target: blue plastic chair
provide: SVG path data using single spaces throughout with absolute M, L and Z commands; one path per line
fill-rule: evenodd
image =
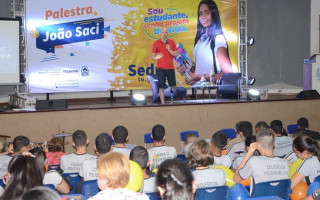
M 318 176 L 314 179 L 314 182 L 320 182 L 320 175 Z
M 64 173 L 63 175 L 69 179 L 71 184 L 74 187 L 72 188 L 74 189 L 70 190 L 70 194 L 74 194 L 76 186 L 76 185 L 82 181 L 82 179 L 79 175 L 79 173 Z
M 281 180 L 266 182 L 259 183 L 253 186 L 252 197 L 272 196 L 277 196 L 282 198 L 285 200 L 290 200 L 291 186 L 291 180 L 289 179 L 283 179 L 285 180 Z
M 224 132 L 226 134 L 227 138 L 231 139 L 236 138 L 237 133 L 236 132 L 233 128 L 227 128 L 225 129 L 221 129 L 220 131 Z
M 146 133 L 148 134 L 144 134 L 144 142 L 145 148 L 147 148 L 147 144 L 149 143 L 153 143 L 154 142 L 151 136 L 151 133 Z
M 195 199 L 196 200 L 228 200 L 229 198 L 229 194 L 228 196 L 229 190 L 228 186 L 218 186 L 216 187 L 200 188 L 196 190 Z
M 288 134 L 293 134 L 293 133 L 298 127 L 298 125 L 296 124 L 290 124 L 288 125 L 287 126 L 287 130 Z
M 58 171 L 60 169 L 60 165 L 48 165 L 48 171 L 53 170 Z
M 283 200 L 283 199 L 277 196 L 266 196 L 264 197 L 259 197 L 247 198 L 244 200 Z
M 185 162 L 187 165 L 188 161 L 185 156 L 184 154 L 178 154 L 177 157 L 178 158 Z
M 82 195 L 88 198 L 93 196 L 96 195 L 99 191 L 99 189 L 98 185 L 97 180 L 91 180 L 87 181 L 84 181 L 82 184 L 81 189 Z
M 45 184 L 44 186 L 49 188 L 55 191 L 56 191 L 56 189 L 54 185 L 52 184 Z
M 146 193 L 146 194 L 149 198 L 151 200 L 161 200 L 161 198 L 159 194 L 160 193 L 153 192 L 155 193 Z
M 194 133 L 198 138 L 199 136 L 199 132 L 195 130 L 186 130 L 188 131 L 184 131 L 180 132 L 181 149 L 181 153 L 183 152 L 184 142 L 186 135 L 190 133 Z
M 2 179 L 0 179 L 0 186 L 3 188 L 5 188 L 5 185 Z

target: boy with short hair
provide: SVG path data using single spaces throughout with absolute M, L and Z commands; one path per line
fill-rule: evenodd
M 175 148 L 174 147 L 166 146 L 164 145 L 165 137 L 165 129 L 162 125 L 158 124 L 158 125 L 153 126 L 151 138 L 152 137 L 154 141 L 154 147 L 148 149 L 149 156 L 149 160 L 151 161 L 150 165 L 150 169 L 152 172 L 154 168 L 158 169 L 159 165 L 165 160 L 168 159 L 172 159 L 177 157 L 177 153 Z
M 98 157 L 99 157 L 104 154 L 110 152 L 108 151 L 112 151 L 112 142 L 110 137 L 109 134 L 105 133 L 101 133 L 96 137 L 95 142 L 94 149 L 97 155 L 97 157 L 93 157 L 90 159 L 84 160 L 80 168 L 80 170 L 79 175 L 82 177 L 83 181 L 94 180 L 98 179 L 97 170 L 97 163 Z
M 291 137 L 287 136 L 287 133 L 283 127 L 282 122 L 279 120 L 274 120 L 270 123 L 270 127 L 273 131 L 275 135 L 275 141 L 274 156 L 277 156 L 282 158 L 284 157 L 292 151 L 292 145 L 293 141 Z
M 87 159 L 93 158 L 96 156 L 89 154 L 87 154 L 87 146 L 89 142 L 89 141 L 86 134 L 83 130 L 76 130 L 72 135 L 72 141 L 73 139 L 72 145 L 76 147 L 76 152 L 71 154 L 63 155 L 60 159 L 60 167 L 64 172 L 65 173 L 79 173 L 81 165 L 82 165 L 83 161 Z
M 236 170 L 234 176 L 234 180 L 237 184 L 242 180 L 249 178 L 247 177 L 253 177 L 251 183 L 257 184 L 258 183 L 272 181 L 276 180 L 289 179 L 289 167 L 287 161 L 278 157 L 274 157 L 273 150 L 275 142 L 275 137 L 271 130 L 265 129 L 258 133 L 256 137 L 258 142 L 254 143 L 251 143 L 246 155 L 239 166 Z M 261 156 L 253 156 L 253 153 L 257 150 L 260 152 Z M 251 189 L 255 186 L 251 186 Z
M 211 142 L 211 150 L 214 156 L 214 165 L 222 165 L 228 168 L 230 168 L 232 163 L 231 164 L 231 159 L 228 155 L 224 155 L 223 156 L 222 151 L 225 150 L 227 145 L 228 139 L 224 132 L 220 131 L 218 131 L 212 135 Z
M 144 179 L 143 186 L 140 192 L 147 193 L 152 193 L 157 191 L 156 184 L 155 180 L 156 181 L 155 177 L 150 177 L 147 173 L 147 168 L 149 167 L 150 163 L 148 151 L 144 147 L 138 146 L 136 146 L 131 150 L 129 159 L 138 163 L 142 170 Z
M 127 141 L 129 140 L 128 131 L 124 126 L 118 126 L 114 128 L 112 132 L 112 137 L 114 141 L 113 153 L 114 152 L 124 153 L 129 159 L 129 157 L 131 150 L 132 149 L 127 148 L 126 145 Z

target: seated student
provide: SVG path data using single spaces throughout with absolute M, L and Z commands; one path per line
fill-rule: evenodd
M 196 191 L 196 187 L 194 179 L 190 170 L 184 162 L 180 159 L 166 159 L 160 166 L 158 172 L 156 176 L 156 184 L 158 189 L 160 193 L 161 199 L 166 200 L 194 200 L 194 195 Z
M 48 143 L 48 152 L 46 152 L 47 162 L 48 165 L 60 165 L 60 160 L 61 156 L 68 154 L 64 152 L 63 151 L 63 142 L 62 138 L 58 137 L 53 137 Z
M 292 151 L 292 138 L 288 136 L 286 131 L 283 127 L 282 122 L 279 120 L 274 120 L 270 123 L 270 127 L 273 131 L 275 135 L 275 143 L 274 156 L 281 157 L 283 158 L 284 157 L 289 153 Z
M 114 152 L 110 152 L 99 156 L 97 165 L 98 175 L 98 186 L 101 191 L 97 194 L 88 200 L 102 200 L 107 199 L 126 200 L 130 199 L 141 200 L 145 200 L 149 199 L 146 194 L 133 192 L 132 190 L 125 188 L 129 180 L 130 176 L 129 158 L 122 153 Z
M 269 125 L 264 121 L 260 121 L 256 123 L 255 128 L 256 133 L 260 132 L 262 130 L 270 128 L 269 127 Z
M 213 165 L 214 161 L 213 154 L 211 151 L 210 146 L 205 140 L 198 140 L 194 142 L 189 151 L 188 160 L 188 165 L 195 170 L 192 173 L 196 182 L 196 188 L 205 188 L 210 187 L 221 186 L 225 185 L 226 181 L 226 177 L 225 172 L 221 169 L 214 169 L 209 166 Z
M 298 127 L 303 128 L 307 130 L 309 136 L 314 139 L 319 141 L 320 139 L 320 133 L 318 132 L 309 130 L 309 123 L 307 119 L 303 117 L 299 119 L 298 119 L 297 123 Z
M 247 153 L 249 149 L 249 148 L 251 144 L 251 143 L 255 143 L 256 141 L 256 136 L 252 135 L 253 136 L 248 136 L 245 140 L 245 147 Z M 232 170 L 234 171 L 238 168 L 245 156 L 245 155 L 241 156 L 240 156 L 236 158 L 232 164 Z M 261 154 L 256 150 L 253 155 L 254 156 L 258 156 Z
M 104 154 L 110 152 L 108 151 L 112 151 L 113 145 L 112 147 L 112 142 L 110 137 L 109 134 L 105 133 L 101 133 L 96 137 L 95 142 L 94 149 L 98 157 L 92 157 L 91 159 L 84 160 L 80 168 L 80 170 L 79 174 L 82 178 L 83 181 L 94 180 L 98 179 L 97 168 L 97 162 L 98 158 L 99 157 Z
M 20 196 L 19 200 L 55 200 L 61 200 L 61 199 L 58 193 L 47 187 L 43 186 L 38 186 L 26 191 Z
M 294 139 L 293 144 L 293 148 L 296 154 L 299 158 L 303 160 L 299 167 L 298 167 L 296 172 L 291 179 L 291 188 L 293 188 L 299 183 L 304 180 L 309 185 L 314 182 L 315 177 L 319 176 L 320 174 L 320 147 L 318 142 L 310 137 L 306 135 L 301 135 Z
M 177 157 L 176 149 L 174 147 L 166 146 L 163 145 L 165 141 L 165 128 L 161 125 L 155 125 L 152 130 L 152 134 L 151 137 L 153 138 L 154 142 L 154 147 L 148 149 L 149 158 L 150 162 L 150 169 L 152 172 L 154 168 L 157 169 L 160 164 L 165 160 L 168 159 L 172 159 Z
M 89 142 L 89 141 L 85 132 L 81 130 L 76 130 L 72 135 L 72 141 L 73 139 L 72 145 L 76 147 L 76 152 L 71 154 L 63 155 L 60 159 L 60 167 L 64 172 L 65 173 L 79 173 L 81 164 L 82 164 L 84 160 L 89 159 L 95 157 L 94 155 L 88 154 L 87 153 L 87 146 Z
M 245 147 L 244 142 L 246 137 L 250 136 L 253 134 L 253 130 L 251 122 L 247 121 L 239 121 L 236 126 L 237 134 L 239 134 L 241 138 L 242 141 L 234 144 L 230 147 L 226 155 L 228 155 L 231 159 L 232 163 L 236 158 L 237 157 L 245 154 Z
M 248 178 L 249 177 L 253 177 L 251 183 L 257 184 L 263 182 L 286 179 L 290 178 L 289 177 L 289 167 L 287 161 L 278 157 L 274 157 L 273 152 L 275 138 L 273 133 L 270 129 L 266 129 L 261 131 L 256 135 L 257 141 L 256 143 L 251 143 L 251 144 L 246 155 L 239 166 L 236 170 L 234 175 L 234 179 L 235 183 L 239 183 L 240 181 Z M 253 153 L 257 150 L 260 152 L 261 156 L 253 156 Z M 250 188 L 252 192 L 254 186 Z
M 137 162 L 142 169 L 144 180 L 142 189 L 140 189 L 140 192 L 147 193 L 152 193 L 157 191 L 156 187 L 155 186 L 155 177 L 150 177 L 147 173 L 146 171 L 150 164 L 150 162 L 148 152 L 145 148 L 140 146 L 137 146 L 133 148 L 130 154 L 130 160 Z
M 293 150 L 291 151 L 286 155 L 284 156 L 284 160 L 285 159 L 291 163 L 292 163 L 298 159 L 298 158 L 295 152 Z M 307 130 L 306 130 L 303 128 L 298 128 L 295 130 L 294 131 L 292 135 L 292 138 L 293 140 L 300 135 L 307 135 Z
M 184 151 L 185 156 L 187 159 L 188 155 L 188 152 L 193 142 L 198 139 L 197 135 L 193 133 L 189 133 L 187 134 L 186 134 L 184 142 L 185 142 Z
M 35 158 L 31 153 L 27 152 L 23 152 L 22 154 L 19 154 L 12 158 L 8 166 L 8 175 L 6 181 L 6 186 L 4 192 L 0 198 L 0 200 L 15 200 L 19 198 L 24 192 L 34 187 L 39 186 L 43 184 L 43 177 L 41 173 Z
M 222 165 L 228 168 L 230 168 L 232 163 L 231 162 L 231 158 L 227 155 L 222 155 L 222 151 L 225 150 L 227 145 L 228 139 L 224 132 L 220 131 L 216 131 L 218 132 L 214 133 L 211 139 L 211 150 L 214 156 L 214 165 Z
M 9 153 L 8 150 L 8 146 L 9 144 L 6 137 L 0 137 L 0 179 L 7 174 L 7 168 L 8 164 L 10 161 L 12 157 L 7 155 Z
M 35 157 L 40 170 L 43 177 L 43 184 L 51 184 L 55 186 L 56 190 L 57 190 L 63 194 L 69 194 L 70 190 L 70 188 L 68 184 L 63 178 L 60 173 L 59 173 L 55 170 L 46 171 L 46 166 L 45 168 L 46 162 L 46 154 L 43 150 L 38 147 L 37 147 L 30 150 L 30 154 L 31 152 Z
M 112 137 L 114 141 L 114 142 L 113 152 L 117 152 L 124 153 L 129 159 L 129 157 L 131 150 L 132 149 L 127 148 L 126 145 L 127 141 L 129 140 L 128 131 L 124 126 L 118 126 L 114 128 L 112 132 Z
M 0 178 L 7 174 L 7 170 L 8 166 L 9 163 L 12 158 L 13 157 L 23 152 L 28 152 L 30 149 L 30 139 L 25 136 L 18 136 L 14 138 L 13 143 L 13 151 L 14 151 L 11 155 L 11 153 L 0 156 Z

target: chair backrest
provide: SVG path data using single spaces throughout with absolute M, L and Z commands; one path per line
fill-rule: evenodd
M 252 197 L 272 196 L 277 196 L 282 198 L 285 200 L 290 200 L 291 184 L 291 180 L 289 179 L 283 179 L 285 180 L 281 180 L 266 182 L 259 183 L 253 186 Z
M 185 155 L 183 154 L 178 154 L 177 157 L 178 158 L 185 162 L 187 165 L 188 161 L 189 160 L 187 160 Z
M 190 133 L 194 133 L 199 139 L 199 132 L 195 130 L 186 130 L 188 131 L 184 131 L 180 132 L 181 149 L 181 153 L 183 152 L 184 142 L 186 135 Z
M 154 103 L 160 100 L 158 85 L 158 80 L 153 76 L 152 75 L 148 75 L 147 78 L 149 82 L 151 85 L 153 96 L 152 103 Z
M 320 174 L 319 176 L 315 177 L 314 182 L 320 182 Z
M 153 192 L 155 193 L 146 193 L 146 194 L 149 198 L 151 200 L 161 200 L 161 198 L 159 194 L 160 193 Z
M 91 180 L 87 181 L 84 181 L 81 186 L 81 190 L 82 194 L 83 195 L 88 198 L 89 197 L 91 197 L 95 195 L 99 192 L 99 188 L 98 185 L 97 180 Z
M 144 134 L 144 142 L 145 148 L 147 148 L 147 144 L 149 143 L 153 143 L 154 142 L 151 136 L 151 133 L 146 133 L 148 134 Z
M 201 188 L 196 190 L 195 199 L 196 200 L 228 200 L 229 198 L 228 191 L 229 193 L 229 187 L 227 186 L 216 186 L 218 187 Z
M 221 78 L 221 83 L 218 88 L 218 94 L 221 94 L 222 98 L 238 99 L 240 95 L 240 89 L 241 73 L 223 73 L 223 74 Z
M 60 165 L 48 165 L 48 171 L 53 170 L 57 171 L 60 170 Z
M 68 178 L 73 188 L 72 189 L 71 191 L 70 189 L 70 194 L 74 194 L 76 186 L 76 185 L 82 181 L 82 179 L 79 175 L 79 173 L 64 173 L 63 175 L 67 178 Z
M 226 134 L 227 138 L 231 139 L 236 138 L 237 133 L 236 132 L 233 128 L 227 128 L 225 129 L 221 129 L 220 131 L 224 132 Z
M 298 125 L 296 124 L 290 124 L 288 125 L 287 126 L 287 130 L 288 134 L 293 134 L 293 133 L 298 127 Z
M 56 189 L 54 185 L 52 184 L 44 184 L 44 186 L 49 188 L 55 191 L 56 191 Z

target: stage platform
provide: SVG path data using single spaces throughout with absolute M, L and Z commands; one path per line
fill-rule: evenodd
M 320 98 L 304 99 L 299 99 L 295 98 L 295 94 L 289 94 L 285 95 L 269 95 L 268 100 L 250 101 L 243 99 L 239 100 L 221 99 L 207 99 L 207 95 L 203 100 L 199 95 L 198 101 L 189 97 L 185 100 L 181 99 L 177 99 L 171 104 L 169 100 L 165 105 L 151 103 L 149 97 L 146 105 L 131 106 L 129 98 L 117 98 L 115 102 L 110 101 L 106 98 L 94 99 L 88 99 L 68 100 L 68 109 L 32 111 L 15 111 L 11 110 L 0 113 L 0 122 L 1 124 L 0 135 L 7 135 L 11 136 L 10 141 L 15 137 L 19 135 L 25 135 L 29 137 L 32 142 L 41 142 L 50 140 L 53 134 L 63 133 L 72 133 L 78 129 L 86 131 L 90 142 L 88 149 L 89 153 L 93 153 L 93 145 L 95 138 L 99 133 L 106 132 L 111 134 L 114 127 L 121 125 L 127 127 L 129 134 L 129 143 L 140 145 L 144 145 L 143 140 L 143 135 L 150 132 L 153 126 L 157 124 L 162 124 L 166 129 L 166 144 L 176 147 L 179 153 L 181 149 L 180 145 L 179 132 L 186 130 L 198 130 L 201 138 L 211 138 L 213 133 L 223 128 L 234 128 L 236 122 L 243 120 L 251 121 L 253 126 L 259 121 L 263 120 L 269 123 L 273 120 L 277 119 L 282 121 L 285 127 L 289 124 L 296 123 L 298 118 L 305 117 L 309 120 L 311 130 L 320 131 L 320 123 L 318 123 L 320 116 Z M 71 137 L 65 139 L 69 143 L 66 147 L 66 152 L 72 152 Z

